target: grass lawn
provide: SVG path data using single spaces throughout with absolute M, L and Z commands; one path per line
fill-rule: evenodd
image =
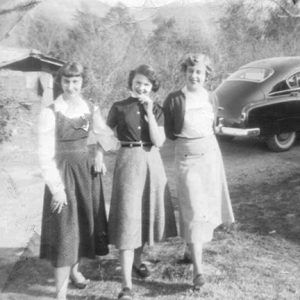
M 195 294 L 191 292 L 192 274 L 191 265 L 185 265 L 178 262 L 184 252 L 184 245 L 180 238 L 175 238 L 152 247 L 146 247 L 144 257 L 152 272 L 151 277 L 144 281 L 134 277 L 134 285 L 135 299 L 177 300 L 182 299 L 218 299 L 222 300 L 251 299 L 274 299 L 300 300 L 300 171 L 295 169 L 290 176 L 270 183 L 263 182 L 254 184 L 239 183 L 229 185 L 236 219 L 236 224 L 231 228 L 217 228 L 213 241 L 205 246 L 204 253 L 204 266 L 206 283 L 201 291 Z M 0 299 L 50 299 L 54 297 L 54 284 L 52 270 L 48 263 L 37 258 L 39 245 L 39 236 L 35 232 L 20 260 L 14 265 L 1 295 Z M 83 273 L 92 280 L 87 290 L 76 290 L 70 286 L 69 299 L 98 299 L 107 300 L 116 299 L 120 288 L 121 277 L 117 253 L 115 249 L 111 248 L 111 254 L 93 261 L 85 260 L 82 266 Z M 176 205 L 176 198 L 171 150 L 167 149 L 162 152 Z M 112 172 L 115 155 L 109 155 L 107 159 L 108 163 L 108 173 L 103 180 L 107 199 L 109 199 Z

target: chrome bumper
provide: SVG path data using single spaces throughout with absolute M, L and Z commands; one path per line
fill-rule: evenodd
M 237 136 L 241 137 L 246 136 L 258 136 L 260 133 L 260 128 L 251 128 L 247 129 L 239 128 L 227 127 L 219 124 L 217 132 L 218 135 Z

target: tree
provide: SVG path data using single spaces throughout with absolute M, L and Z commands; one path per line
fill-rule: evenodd
M 220 71 L 220 80 L 244 64 L 251 61 L 268 57 L 279 56 L 286 56 L 297 55 L 300 49 L 298 29 L 299 29 L 299 20 L 296 18 L 281 18 L 277 16 L 281 11 L 280 7 L 275 5 L 271 6 L 265 3 L 259 5 L 255 0 L 247 1 L 236 1 L 228 2 L 224 15 L 219 21 L 219 26 L 218 49 L 219 55 L 218 68 Z
M 293 18 L 300 19 L 300 2 L 297 0 L 284 1 L 280 0 L 268 0 L 271 2 L 275 4 L 277 8 L 279 8 L 280 11 L 282 13 L 277 15 L 280 17 L 288 17 Z M 283 12 L 283 16 L 282 14 Z
M 88 12 L 77 12 L 75 19 L 75 24 L 69 32 L 67 41 L 64 46 L 67 60 L 79 60 L 88 68 L 89 80 L 89 84 L 85 91 L 85 95 L 89 98 L 93 98 L 101 105 L 104 110 L 110 106 L 111 102 L 125 96 L 128 72 L 134 63 L 140 61 L 142 53 L 140 49 L 144 40 L 142 33 L 139 26 L 131 16 L 127 7 L 120 5 L 112 7 L 105 17 L 101 18 Z
M 0 34 L 0 41 L 8 37 L 10 33 L 23 18 L 26 13 L 27 12 L 40 3 L 40 1 L 36 0 L 30 0 L 23 2 L 19 1 L 19 4 L 18 2 L 12 6 L 6 4 L 4 7 L 4 5 L 0 6 L 0 29 L 1 27 Z
M 42 53 L 56 57 L 64 57 L 64 51 L 63 46 L 66 39 L 67 29 L 65 25 L 55 22 L 51 19 L 44 16 L 38 16 L 33 19 L 29 19 L 25 27 L 26 29 L 24 30 L 25 34 L 19 36 L 19 41 L 20 45 L 26 48 L 36 49 L 42 52 Z
M 188 52 L 203 52 L 211 56 L 213 52 L 212 50 L 212 46 L 199 29 L 196 31 L 191 28 L 188 32 L 182 32 L 178 27 L 175 18 L 166 19 L 159 16 L 153 20 L 156 27 L 153 31 L 152 35 L 149 37 L 147 47 L 148 51 L 147 55 L 150 59 L 150 62 L 159 73 L 162 84 L 162 89 L 160 93 L 163 97 L 171 90 L 179 88 L 182 84 L 182 80 L 180 72 L 180 62 Z

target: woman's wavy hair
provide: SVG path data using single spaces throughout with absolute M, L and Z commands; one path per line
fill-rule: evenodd
M 131 71 L 130 71 L 128 79 L 128 86 L 129 90 L 132 90 L 132 84 L 134 77 L 138 74 L 145 76 L 151 83 L 152 85 L 152 91 L 154 92 L 158 91 L 159 87 L 160 87 L 160 83 L 154 70 L 150 65 L 143 64 L 143 65 L 138 66 L 137 68 Z
M 198 53 L 188 53 L 181 63 L 181 71 L 186 72 L 188 67 L 198 65 L 196 64 L 204 65 L 206 69 L 206 76 L 208 77 L 211 75 L 212 71 L 211 62 L 209 58 L 206 54 Z

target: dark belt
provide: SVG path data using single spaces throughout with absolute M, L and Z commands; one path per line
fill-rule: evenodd
M 150 147 L 154 145 L 150 142 L 121 142 L 121 146 L 124 147 L 130 147 L 128 148 L 137 147 Z

